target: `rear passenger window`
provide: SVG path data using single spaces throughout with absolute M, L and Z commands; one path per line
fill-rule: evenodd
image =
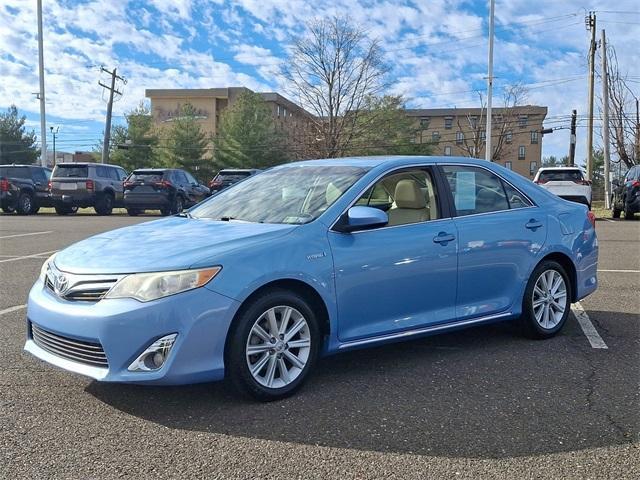
M 462 216 L 506 210 L 510 208 L 503 184 L 499 177 L 489 171 L 479 168 L 464 166 L 444 166 L 443 169 L 452 193 L 456 210 L 458 216 Z
M 108 168 L 108 172 L 109 176 L 110 179 L 118 181 L 119 179 L 118 173 L 116 169 L 114 168 Z
M 108 170 L 110 170 L 108 168 L 101 166 L 97 166 L 96 169 L 96 174 L 98 177 L 105 178 L 109 178 Z
M 34 181 L 39 182 L 45 184 L 47 183 L 49 179 L 47 175 L 43 169 L 39 168 L 34 168 L 33 171 L 33 177 Z
M 508 202 L 511 209 L 522 208 L 532 206 L 532 205 L 528 198 L 521 193 L 512 186 L 505 182 L 501 182 L 503 183 Z

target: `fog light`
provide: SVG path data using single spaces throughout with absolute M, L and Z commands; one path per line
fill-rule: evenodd
M 177 337 L 176 333 L 167 335 L 159 339 L 150 345 L 128 368 L 129 371 L 152 371 L 160 369 L 165 363 Z

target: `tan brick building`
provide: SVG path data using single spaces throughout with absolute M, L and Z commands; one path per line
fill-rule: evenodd
M 227 107 L 232 105 L 240 94 L 245 91 L 252 91 L 243 87 L 226 87 L 224 88 L 196 89 L 147 89 L 144 94 L 151 101 L 151 111 L 155 124 L 160 128 L 166 127 L 180 114 L 182 107 L 186 104 L 191 104 L 196 111 L 196 117 L 204 132 L 212 138 L 217 133 L 221 114 Z M 312 116 L 304 109 L 277 93 L 271 92 L 259 93 L 271 110 L 274 118 L 276 130 L 282 132 L 285 143 L 289 147 L 294 158 L 304 158 L 303 140 L 308 134 L 310 120 Z
M 547 112 L 546 107 L 528 105 L 509 108 L 493 108 L 492 131 L 493 161 L 507 167 L 528 178 L 533 178 L 541 163 L 542 143 L 542 124 Z M 415 120 L 419 130 L 417 142 L 434 144 L 434 154 L 449 156 L 468 156 L 485 159 L 486 129 L 486 109 L 477 108 L 453 109 L 408 109 L 407 114 Z

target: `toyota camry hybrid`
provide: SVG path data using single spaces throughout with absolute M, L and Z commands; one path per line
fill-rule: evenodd
M 103 381 L 170 385 L 220 380 L 227 376 L 241 392 L 265 401 L 285 397 L 300 387 L 323 355 L 503 320 L 516 320 L 528 337 L 547 338 L 559 333 L 566 321 L 572 304 L 596 290 L 598 245 L 593 214 L 585 206 L 563 200 L 507 169 L 485 161 L 450 157 L 370 157 L 306 161 L 277 166 L 247 179 L 178 215 L 93 236 L 59 252 L 47 260 L 28 298 L 26 350 L 47 363 Z

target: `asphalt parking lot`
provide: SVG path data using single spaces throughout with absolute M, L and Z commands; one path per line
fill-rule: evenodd
M 549 341 L 530 341 L 519 336 L 512 323 L 497 324 L 405 343 L 342 354 L 323 360 L 305 388 L 293 398 L 265 405 L 237 399 L 226 383 L 166 388 L 103 384 L 53 368 L 23 353 L 26 296 L 45 258 L 52 252 L 95 233 L 155 218 L 39 215 L 24 217 L 0 215 L 0 471 L 0 478 L 298 478 L 640 478 L 640 222 L 598 220 L 597 228 L 600 244 L 600 290 L 580 303 L 606 348 L 594 348 L 573 314 L 562 334 Z

